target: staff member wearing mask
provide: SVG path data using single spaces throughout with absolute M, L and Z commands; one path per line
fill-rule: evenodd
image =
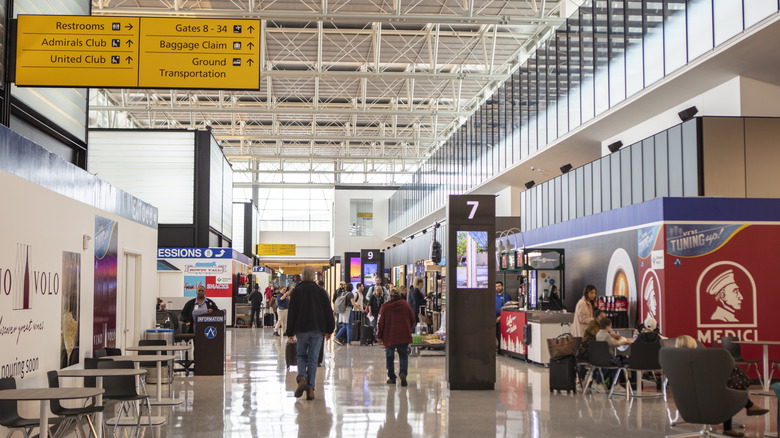
M 197 317 L 206 314 L 219 310 L 216 304 L 211 300 L 205 297 L 206 291 L 204 286 L 199 286 L 197 290 L 197 297 L 189 301 L 188 301 L 181 312 L 181 319 L 186 325 L 188 333 L 194 333 L 194 323 Z

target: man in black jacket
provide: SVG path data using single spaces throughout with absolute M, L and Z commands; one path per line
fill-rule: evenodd
M 297 342 L 297 353 L 298 375 L 296 379 L 298 386 L 294 393 L 295 397 L 301 397 L 304 391 L 307 393 L 307 400 L 314 400 L 314 389 L 319 351 L 324 339 L 330 339 L 331 335 L 335 328 L 335 323 L 329 298 L 326 292 L 315 283 L 316 275 L 313 267 L 305 266 L 301 274 L 301 281 L 293 290 L 289 298 L 288 321 L 285 335 L 289 337 L 289 342 Z
M 254 284 L 254 289 L 248 297 L 248 299 L 251 304 L 251 315 L 249 325 L 251 328 L 254 322 L 256 328 L 263 328 L 263 323 L 261 317 L 261 308 L 263 301 L 263 294 L 260 292 L 258 284 Z

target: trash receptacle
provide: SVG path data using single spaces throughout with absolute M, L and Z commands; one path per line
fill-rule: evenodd
M 145 331 L 145 340 L 157 340 L 161 339 L 166 341 L 166 345 L 174 345 L 174 329 L 163 329 L 157 328 L 155 329 L 149 329 Z M 146 382 L 150 384 L 156 384 L 157 380 L 157 370 L 156 365 L 153 367 L 144 367 L 147 371 Z M 165 384 L 169 384 L 169 364 L 163 361 L 161 369 L 162 378 L 161 383 Z

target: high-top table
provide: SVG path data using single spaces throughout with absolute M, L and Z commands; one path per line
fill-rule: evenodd
M 761 395 L 769 395 L 774 396 L 774 392 L 770 391 L 769 372 L 769 357 L 768 346 L 780 346 L 780 341 L 757 341 L 734 341 L 734 343 L 744 345 L 761 345 L 763 348 L 762 364 L 763 386 Z
M 103 389 L 103 377 L 132 376 L 138 376 L 146 374 L 147 370 L 137 369 L 70 369 L 58 371 L 58 377 L 96 377 L 96 389 Z M 103 437 L 103 412 L 96 412 L 95 424 L 99 425 L 96 430 L 98 438 Z M 102 407 L 103 401 L 103 393 L 97 394 L 95 404 Z
M 157 366 L 158 378 L 162 370 L 161 363 L 175 359 L 175 355 L 156 354 L 158 355 L 131 355 L 107 356 L 104 358 L 116 361 L 132 361 L 138 369 L 140 362 L 156 362 Z M 156 398 L 150 400 L 150 404 L 156 406 L 173 406 L 182 404 L 184 400 L 172 399 L 167 399 L 162 397 L 162 387 L 161 380 L 159 377 L 156 383 Z M 172 346 L 164 346 L 166 350 L 170 350 Z M 128 347 L 128 349 L 133 348 L 143 348 L 141 347 Z
M 50 400 L 60 400 L 81 399 L 95 397 L 101 395 L 105 390 L 96 388 L 22 388 L 14 389 L 0 390 L 0 400 L 33 401 L 40 401 L 40 406 L 39 435 L 42 435 L 48 431 L 48 420 L 49 404 Z
M 163 352 L 182 351 L 190 350 L 190 346 L 180 345 L 150 345 L 146 346 L 127 347 L 126 350 L 130 351 L 147 352 L 156 352 L 156 355 L 140 355 L 140 356 L 148 359 L 143 361 L 153 361 L 147 358 L 163 356 Z M 157 391 L 156 400 L 152 401 L 152 404 L 158 406 L 162 405 L 173 406 L 182 404 L 183 400 L 172 398 L 166 399 L 162 398 L 161 374 L 162 370 L 162 360 L 155 360 L 157 369 L 156 390 Z M 174 356 L 172 354 L 165 357 L 171 357 L 173 361 Z

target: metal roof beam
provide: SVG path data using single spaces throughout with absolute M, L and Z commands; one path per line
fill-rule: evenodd
M 312 22 L 321 21 L 331 23 L 360 23 L 373 22 L 426 25 L 430 23 L 434 24 L 457 25 L 491 25 L 514 26 L 541 25 L 559 25 L 564 23 L 565 18 L 549 16 L 545 17 L 502 15 L 482 15 L 474 14 L 471 10 L 468 16 L 453 14 L 360 13 L 328 13 L 268 10 L 251 11 L 219 9 L 199 10 L 188 10 L 168 8 L 103 7 L 93 10 L 93 15 L 122 15 L 176 17 L 222 18 L 233 18 L 262 19 L 270 21 Z
M 509 78 L 509 73 L 484 73 L 464 72 L 452 73 L 428 71 L 388 71 L 384 70 L 379 72 L 369 71 L 341 71 L 325 70 L 321 71 L 311 70 L 261 70 L 261 77 L 282 78 L 302 78 L 306 79 L 310 78 L 343 79 L 360 79 L 364 78 L 382 80 L 408 79 L 447 80 L 457 79 L 473 81 L 504 81 Z
M 247 135 L 223 135 L 213 132 L 213 136 L 218 140 L 226 140 L 243 141 L 247 140 L 258 141 L 262 140 L 299 141 L 324 140 L 360 142 L 385 141 L 391 143 L 410 142 L 420 142 L 431 143 L 445 141 L 447 137 L 398 137 L 392 136 L 386 137 L 380 136 L 358 135 L 341 135 L 333 133 L 318 132 L 316 136 L 306 135 L 296 135 L 292 134 L 284 135 L 267 135 L 259 134 L 255 135 L 251 134 Z

